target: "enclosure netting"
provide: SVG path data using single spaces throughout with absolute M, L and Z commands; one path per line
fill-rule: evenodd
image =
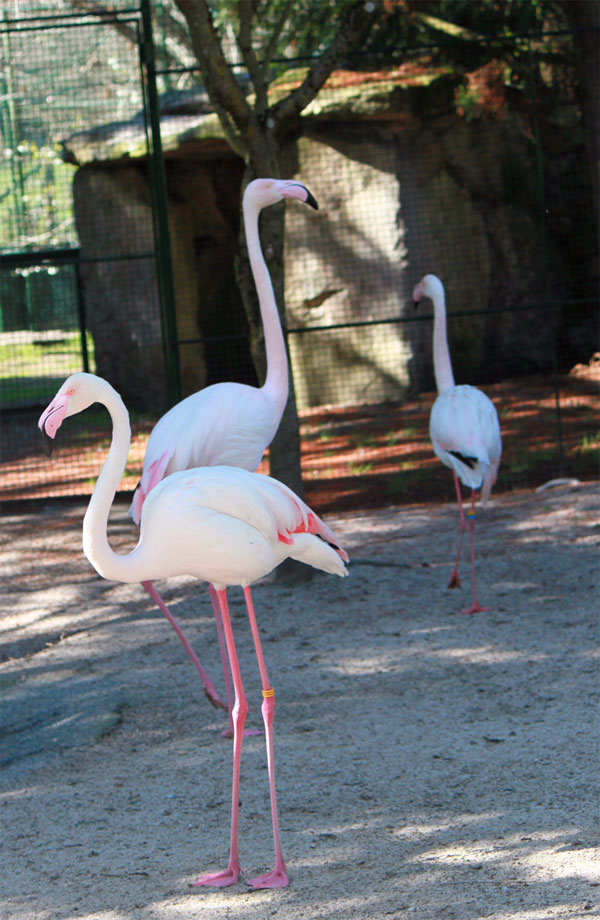
M 338 91 L 348 81 L 397 105 L 397 116 L 357 119 L 337 129 L 324 117 L 311 116 L 293 155 L 295 172 L 320 202 L 316 213 L 296 202 L 286 203 L 285 283 L 288 341 L 301 420 L 303 473 L 308 497 L 320 510 L 451 494 L 447 476 L 428 446 L 428 413 L 435 394 L 431 350 L 431 303 L 412 303 L 412 288 L 424 273 L 437 273 L 446 285 L 449 341 L 457 381 L 483 385 L 498 407 L 506 446 L 499 487 L 530 486 L 559 474 L 595 475 L 597 392 L 593 367 L 568 375 L 574 364 L 588 362 L 596 348 L 597 240 L 576 77 L 571 65 L 550 74 L 537 66 L 528 85 L 506 88 L 493 66 L 474 74 L 437 72 L 428 54 L 412 52 L 401 67 L 393 60 L 337 80 Z M 148 432 L 169 403 L 164 358 L 175 347 L 181 396 L 222 379 L 258 383 L 250 354 L 247 322 L 235 282 L 242 162 L 221 143 L 211 149 L 188 143 L 203 116 L 172 90 L 161 99 L 165 198 L 157 201 L 157 165 L 150 156 L 148 107 L 139 45 L 140 11 L 121 2 L 102 15 L 56 15 L 56 4 L 20 4 L 21 17 L 2 20 L 2 156 L 0 160 L 0 347 L 3 419 L 1 496 L 16 499 L 89 494 L 104 458 L 111 430 L 105 412 L 92 410 L 65 423 L 52 464 L 40 457 L 36 419 L 69 372 L 96 369 L 119 389 L 133 414 L 133 446 L 123 490 L 136 486 Z M 164 330 L 169 308 L 157 286 L 157 224 L 163 219 L 169 227 L 175 343 Z M 425 69 L 430 77 L 430 96 L 406 96 Z

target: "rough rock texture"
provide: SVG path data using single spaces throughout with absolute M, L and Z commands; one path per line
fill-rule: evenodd
M 411 288 L 427 271 L 437 273 L 445 283 L 450 314 L 449 337 L 458 382 L 480 383 L 516 373 L 549 369 L 557 334 L 567 363 L 588 358 L 588 344 L 595 330 L 590 297 L 597 291 L 593 232 L 586 221 L 586 174 L 573 179 L 578 136 L 570 120 L 570 131 L 556 129 L 544 138 L 546 162 L 539 164 L 530 123 L 518 106 L 467 116 L 456 109 L 454 92 L 461 78 L 444 73 L 403 72 L 387 74 L 337 74 L 305 112 L 302 139 L 284 155 L 284 174 L 297 177 L 309 185 L 322 206 L 317 215 L 290 206 L 286 211 L 286 299 L 291 353 L 299 406 L 380 401 L 432 386 L 431 323 L 413 323 Z M 168 207 L 179 340 L 184 394 L 219 379 L 255 380 L 244 336 L 247 326 L 233 274 L 237 240 L 241 162 L 227 147 L 217 118 L 185 96 L 185 114 L 170 114 L 176 99 L 165 109 L 161 123 L 167 160 Z M 108 125 L 65 141 L 65 157 L 83 165 L 76 178 L 77 221 L 84 253 L 132 252 L 151 226 L 145 174 L 130 163 L 145 156 L 139 118 L 128 125 Z M 100 367 L 146 370 L 161 349 L 151 262 L 86 265 L 87 309 Z M 108 298 L 126 305 L 136 327 L 119 324 L 116 338 L 106 334 Z M 283 94 L 302 77 L 291 74 L 272 91 Z M 543 178 L 548 212 L 540 221 L 540 182 Z M 303 328 L 350 325 L 307 335 Z M 144 327 L 144 300 L 151 314 L 149 328 Z M 568 311 L 560 305 L 565 298 L 577 301 Z M 139 391 L 135 379 L 121 389 Z M 210 348 L 194 340 L 210 337 Z
M 289 328 L 323 327 L 380 320 L 401 315 L 410 299 L 403 229 L 398 220 L 399 184 L 393 171 L 394 151 L 370 140 L 344 140 L 342 134 L 335 143 L 305 138 L 297 144 L 298 174 L 312 183 L 321 205 L 317 216 L 300 209 L 289 209 L 286 214 L 285 295 Z M 295 334 L 289 338 L 299 404 L 302 408 L 331 403 L 378 402 L 405 394 L 409 383 L 407 366 L 412 352 L 403 326 L 385 326 L 385 347 L 382 347 L 381 326 L 326 330 L 315 335 Z
M 94 340 L 97 373 L 111 381 L 130 407 L 164 406 L 165 386 L 163 363 L 163 343 L 155 268 L 152 214 L 148 184 L 143 165 L 128 164 L 117 169 L 85 167 L 76 172 L 74 183 L 74 207 L 81 248 L 81 273 L 84 289 L 86 321 Z

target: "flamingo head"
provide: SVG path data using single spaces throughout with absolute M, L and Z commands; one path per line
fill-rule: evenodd
M 41 433 L 43 449 L 47 456 L 51 455 L 54 436 L 65 418 L 82 411 L 97 400 L 97 395 L 94 391 L 93 381 L 99 380 L 94 375 L 82 372 L 71 375 L 63 384 L 52 401 L 40 416 L 38 424 Z
M 302 184 L 293 180 L 280 180 L 269 178 L 259 178 L 249 183 L 244 193 L 244 204 L 254 202 L 260 209 L 280 201 L 285 198 L 295 198 L 310 205 L 313 209 L 318 210 L 318 203 L 308 189 Z
M 427 273 L 415 287 L 413 293 L 413 300 L 415 304 L 418 304 L 422 297 L 428 297 L 433 300 L 439 298 L 441 294 L 442 298 L 444 294 L 444 290 L 441 280 L 435 275 Z

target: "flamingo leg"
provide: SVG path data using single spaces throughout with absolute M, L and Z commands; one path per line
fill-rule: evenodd
M 233 704 L 232 697 L 226 646 L 220 609 L 216 591 L 211 584 L 209 589 L 217 631 L 221 656 L 227 701 L 229 723 L 228 728 L 222 731 L 222 736 L 232 738 L 234 735 L 234 729 L 232 717 L 232 708 Z M 248 729 L 244 728 L 244 737 L 249 736 L 262 734 L 262 729 Z
M 281 847 L 275 781 L 274 751 L 273 740 L 273 726 L 275 707 L 275 700 L 274 691 L 270 684 L 257 624 L 250 588 L 246 586 L 244 593 L 261 679 L 263 695 L 262 712 L 265 730 L 273 834 L 275 854 L 275 866 L 270 872 L 250 880 L 248 884 L 253 890 L 265 888 L 281 888 L 287 886 L 289 880 L 287 875 Z
M 466 525 L 465 517 L 463 512 L 462 499 L 459 480 L 456 472 L 453 472 L 460 516 L 460 533 L 455 562 L 448 585 L 448 588 L 462 587 L 458 572 L 458 567 L 462 550 L 462 547 Z
M 225 588 L 216 592 L 221 614 L 234 688 L 235 700 L 232 711 L 234 730 L 231 818 L 230 851 L 227 868 L 223 872 L 200 875 L 193 884 L 199 886 L 227 887 L 238 881 L 241 872 L 238 849 L 238 823 L 240 766 L 244 723 L 248 709 L 243 687 L 228 608 Z
M 488 610 L 488 608 L 481 606 L 477 597 L 475 559 L 474 533 L 475 519 L 475 492 L 473 489 L 471 497 L 471 505 L 470 509 L 467 513 L 468 517 L 471 563 L 473 592 L 473 602 L 470 607 L 462 611 L 465 614 L 471 614 Z
M 190 657 L 202 681 L 204 688 L 204 692 L 212 706 L 228 709 L 226 705 L 217 692 L 212 681 L 200 662 L 194 651 L 179 625 L 156 590 L 151 581 L 143 581 L 141 584 L 149 594 L 171 625 Z
M 228 737 L 233 737 L 234 731 L 233 727 L 232 712 L 233 703 L 231 689 L 231 684 L 227 659 L 227 652 L 222 619 L 220 608 L 216 591 L 213 585 L 209 585 L 209 592 L 214 615 L 218 638 L 226 692 L 229 726 L 222 734 Z

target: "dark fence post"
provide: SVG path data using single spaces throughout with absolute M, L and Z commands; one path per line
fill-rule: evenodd
M 552 361 L 557 430 L 558 462 L 559 474 L 564 472 L 564 452 L 563 443 L 562 420 L 558 374 L 558 347 L 556 313 L 558 306 L 556 299 L 551 289 L 550 276 L 550 265 L 548 245 L 548 233 L 546 213 L 546 196 L 542 148 L 539 125 L 537 92 L 533 54 L 531 44 L 531 38 L 527 38 L 527 43 L 529 66 L 531 101 L 532 105 L 537 177 L 540 227 L 542 240 L 545 271 L 546 307 L 550 306 L 550 320 L 552 347 Z
M 85 298 L 80 268 L 80 252 L 78 248 L 73 264 L 75 272 L 77 299 L 78 318 L 80 337 L 80 343 L 83 369 L 85 373 L 89 372 L 89 358 L 87 344 L 87 331 L 85 309 Z
M 145 104 L 150 141 L 149 158 L 150 186 L 153 215 L 157 276 L 163 340 L 163 350 L 168 404 L 173 405 L 181 399 L 181 390 L 177 326 L 174 297 L 170 238 L 168 218 L 166 181 L 160 129 L 160 115 L 158 94 L 156 82 L 156 70 L 152 29 L 151 0 L 142 0 L 140 4 L 142 32 L 140 51 L 145 79 Z

